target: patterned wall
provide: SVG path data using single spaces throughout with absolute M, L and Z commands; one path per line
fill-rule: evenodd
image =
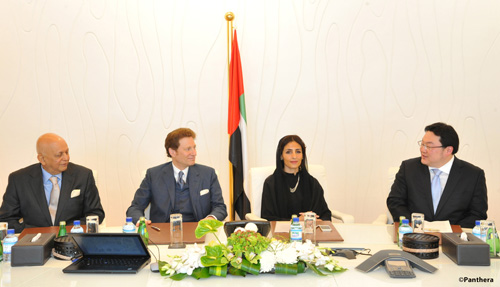
M 500 3 L 494 0 L 352 1 L 237 1 L 178 0 L 174 1 L 65 0 L 35 1 L 0 0 L 0 190 L 5 191 L 8 173 L 36 162 L 35 143 L 38 136 L 49 131 L 58 133 L 66 139 L 70 147 L 72 161 L 97 171 L 98 184 L 109 225 L 120 224 L 146 169 L 167 161 L 163 145 L 166 134 L 177 127 L 188 126 L 197 132 L 198 162 L 217 168 L 227 204 L 229 188 L 227 118 L 226 12 L 234 11 L 242 60 L 247 109 L 250 167 L 273 164 L 277 141 L 285 134 L 299 134 L 307 144 L 309 163 L 326 165 L 329 181 L 326 197 L 330 207 L 353 214 L 358 222 L 370 222 L 386 210 L 385 201 L 394 174 L 402 160 L 420 155 L 416 142 L 422 137 L 424 126 L 435 121 L 444 121 L 453 125 L 462 137 L 458 157 L 482 167 L 486 173 L 489 191 L 490 217 L 500 219 L 500 212 L 493 210 L 500 197 L 500 184 L 496 176 L 500 171 L 500 133 L 498 128 L 500 100 Z

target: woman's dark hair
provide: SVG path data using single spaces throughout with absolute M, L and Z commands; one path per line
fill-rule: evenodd
M 303 170 L 307 170 L 307 162 L 306 147 L 304 143 L 300 137 L 296 135 L 287 135 L 280 139 L 277 149 L 276 154 L 276 168 L 282 170 L 283 170 L 284 166 L 284 161 L 281 159 L 284 148 L 288 143 L 292 142 L 296 142 L 301 146 L 302 150 L 303 158 L 299 169 Z

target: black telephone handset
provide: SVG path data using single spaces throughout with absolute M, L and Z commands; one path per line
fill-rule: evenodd
M 421 270 L 426 272 L 433 273 L 438 269 L 419 258 L 409 253 L 405 252 L 401 250 L 381 250 L 366 260 L 355 268 L 359 270 L 365 272 L 369 272 L 375 269 L 381 265 L 385 265 L 387 270 L 391 269 L 391 271 L 398 270 L 394 267 L 398 266 L 402 267 L 402 265 L 406 259 L 407 265 L 413 273 L 410 267 L 414 267 Z M 400 269 L 408 271 L 408 268 L 402 268 Z

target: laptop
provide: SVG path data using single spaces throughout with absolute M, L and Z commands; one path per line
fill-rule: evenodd
M 67 267 L 63 269 L 63 273 L 136 273 L 150 262 L 151 258 L 147 248 L 139 234 L 135 233 L 83 233 L 81 234 L 70 234 L 81 251 L 82 257 Z

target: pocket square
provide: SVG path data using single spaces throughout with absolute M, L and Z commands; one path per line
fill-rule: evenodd
M 209 190 L 207 189 L 202 190 L 200 192 L 200 196 L 202 196 L 209 193 Z
M 80 189 L 74 189 L 71 193 L 71 198 L 72 198 L 76 197 L 80 195 Z

